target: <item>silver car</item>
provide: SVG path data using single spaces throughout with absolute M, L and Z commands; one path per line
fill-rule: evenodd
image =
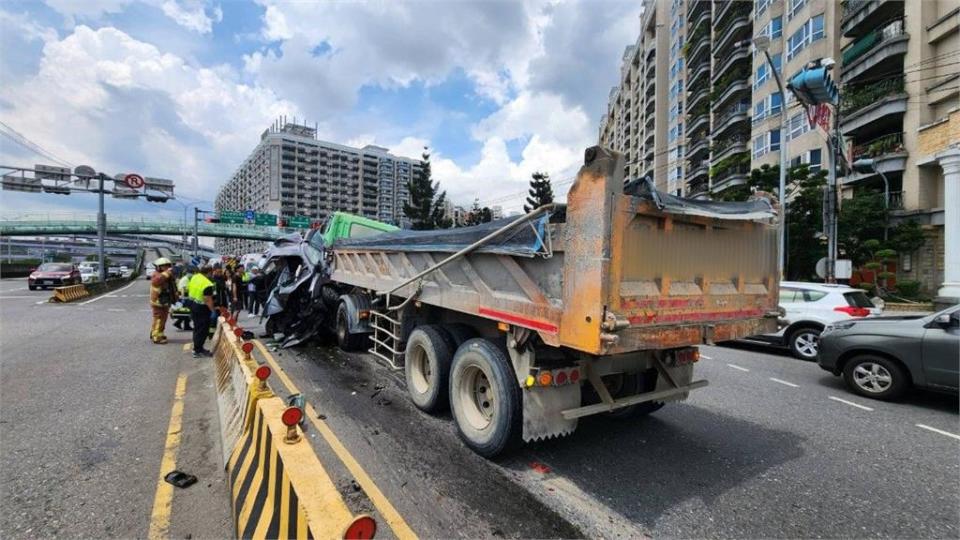
M 888 400 L 897 398 L 908 388 L 917 387 L 941 391 L 957 392 L 960 385 L 960 304 L 932 315 L 918 316 L 874 317 L 828 324 L 820 335 L 818 361 L 821 368 L 836 375 L 841 375 L 850 390 L 865 397 Z

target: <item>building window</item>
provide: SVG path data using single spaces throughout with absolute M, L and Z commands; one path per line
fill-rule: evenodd
M 788 135 L 787 140 L 794 140 L 810 130 L 809 124 L 806 118 L 805 112 L 800 112 L 790 118 L 788 125 Z
M 776 39 L 782 37 L 782 18 L 783 17 L 779 16 L 771 19 L 769 27 L 770 28 L 769 35 L 770 39 Z
M 809 160 L 808 158 L 809 168 L 810 172 L 815 172 L 821 170 L 822 166 L 822 149 L 814 149 L 809 152 Z
M 778 151 L 780 148 L 780 142 L 781 134 L 779 129 L 772 130 L 768 133 L 769 147 L 769 151 Z
M 808 45 L 815 41 L 825 37 L 824 24 L 824 15 L 820 14 L 805 22 L 788 40 L 787 53 L 787 61 L 791 60 Z
M 755 103 L 754 110 L 754 115 L 753 119 L 755 122 L 760 120 L 766 117 L 766 99 L 763 99 Z
M 790 0 L 790 5 L 788 19 L 792 19 L 806 4 L 806 0 Z
M 757 69 L 755 74 L 753 86 L 755 90 L 759 88 L 767 81 L 770 76 L 769 65 L 764 61 Z
M 772 0 L 756 0 L 756 15 L 759 16 L 764 13 L 768 6 Z
M 783 105 L 783 95 L 779 92 L 775 92 L 769 96 L 769 114 L 773 115 L 780 113 Z

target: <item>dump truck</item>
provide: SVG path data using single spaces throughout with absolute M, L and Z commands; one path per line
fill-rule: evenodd
M 654 411 L 709 383 L 693 378 L 701 346 L 775 331 L 778 317 L 777 208 L 768 198 L 758 197 L 740 204 L 684 199 L 656 191 L 650 181 L 623 183 L 623 156 L 597 146 L 589 149 L 564 205 L 546 205 L 526 215 L 468 228 L 439 231 L 400 231 L 369 237 L 338 240 L 327 252 L 330 281 L 340 290 L 335 319 L 337 339 L 343 349 L 364 348 L 404 373 L 409 397 L 420 410 L 434 414 L 450 409 L 462 441 L 481 456 L 492 457 L 518 443 L 571 434 L 582 417 L 603 413 L 625 418 Z

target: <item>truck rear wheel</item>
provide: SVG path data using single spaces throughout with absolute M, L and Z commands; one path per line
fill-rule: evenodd
M 433 325 L 424 325 L 413 330 L 408 338 L 405 351 L 405 376 L 408 393 L 412 401 L 417 408 L 429 413 L 441 412 L 448 407 L 448 390 L 450 367 L 455 348 L 450 338 L 440 327 Z
M 522 426 L 521 393 L 509 360 L 501 349 L 487 339 L 475 338 L 467 341 L 460 346 L 454 357 L 450 377 L 450 404 L 460 437 L 472 450 L 484 457 L 494 457 L 518 442 Z
M 347 312 L 347 305 L 342 301 L 338 306 L 336 320 L 336 331 L 338 346 L 345 351 L 355 351 L 361 349 L 365 343 L 367 338 L 366 334 L 355 334 L 350 332 L 349 316 Z

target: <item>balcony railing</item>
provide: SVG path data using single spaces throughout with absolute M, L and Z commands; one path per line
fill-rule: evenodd
M 865 158 L 874 158 L 893 153 L 904 152 L 905 148 L 903 142 L 903 132 L 895 133 L 876 138 L 866 142 L 853 146 L 851 154 L 854 160 Z
M 722 184 L 734 176 L 747 175 L 750 173 L 750 167 L 746 164 L 738 164 L 740 165 L 735 165 L 715 173 L 712 179 L 714 185 Z
M 858 11 L 867 4 L 874 0 L 845 0 L 841 3 L 842 13 L 842 19 L 845 19 Z
M 713 145 L 712 150 L 715 155 L 721 153 L 728 148 L 735 145 L 744 145 L 749 143 L 750 141 L 749 137 L 741 136 L 734 136 L 719 140 Z
M 902 210 L 904 207 L 904 191 L 895 191 L 889 193 L 889 209 L 896 210 Z
M 750 108 L 750 104 L 748 103 L 741 102 L 722 111 L 718 116 L 717 124 L 721 124 L 727 120 L 737 115 L 749 112 Z
M 871 83 L 855 87 L 847 86 L 842 94 L 841 109 L 841 114 L 845 116 L 853 113 L 867 106 L 875 103 L 889 96 L 899 95 L 904 93 L 904 81 L 903 76 L 879 82 Z
M 852 62 L 866 54 L 880 44 L 900 36 L 904 34 L 904 20 L 901 18 L 897 18 L 883 24 L 849 45 L 842 50 L 842 61 L 844 66 L 848 66 Z

